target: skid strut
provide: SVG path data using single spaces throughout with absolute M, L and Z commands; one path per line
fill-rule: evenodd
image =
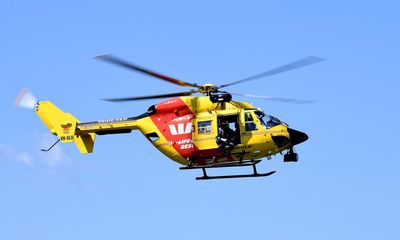
M 230 163 L 219 163 L 206 165 L 196 166 L 189 166 L 181 167 L 180 170 L 202 169 L 203 174 L 204 175 L 200 177 L 196 177 L 196 180 L 204 180 L 217 179 L 238 178 L 259 177 L 264 177 L 269 176 L 275 173 L 277 171 L 273 171 L 265 173 L 258 173 L 257 171 L 256 164 L 257 164 L 262 161 L 260 160 L 251 160 L 247 161 L 242 161 Z M 209 176 L 206 171 L 207 168 L 214 168 L 235 167 L 244 167 L 246 166 L 252 166 L 253 172 L 252 174 L 231 175 L 213 176 Z

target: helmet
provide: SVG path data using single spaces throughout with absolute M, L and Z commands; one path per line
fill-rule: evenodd
M 229 122 L 225 120 L 220 122 L 220 126 L 223 128 L 225 128 L 229 127 Z

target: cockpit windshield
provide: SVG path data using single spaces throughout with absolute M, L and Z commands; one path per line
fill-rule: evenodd
M 254 112 L 259 120 L 260 120 L 261 124 L 264 129 L 268 129 L 278 125 L 287 125 L 281 121 L 277 118 L 270 115 L 267 115 L 263 112 L 258 110 Z

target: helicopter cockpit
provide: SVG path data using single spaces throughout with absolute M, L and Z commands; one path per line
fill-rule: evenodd
M 283 125 L 287 126 L 288 125 L 277 118 L 273 116 L 265 114 L 265 113 L 260 110 L 257 110 L 253 112 L 255 113 L 255 114 L 260 121 L 261 124 L 264 129 L 268 129 L 278 125 Z

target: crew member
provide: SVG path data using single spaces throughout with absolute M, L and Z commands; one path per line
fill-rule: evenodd
M 216 142 L 221 150 L 225 153 L 229 153 L 232 148 L 235 144 L 235 132 L 229 127 L 229 123 L 226 121 L 221 121 L 218 130 L 218 135 L 216 139 Z

